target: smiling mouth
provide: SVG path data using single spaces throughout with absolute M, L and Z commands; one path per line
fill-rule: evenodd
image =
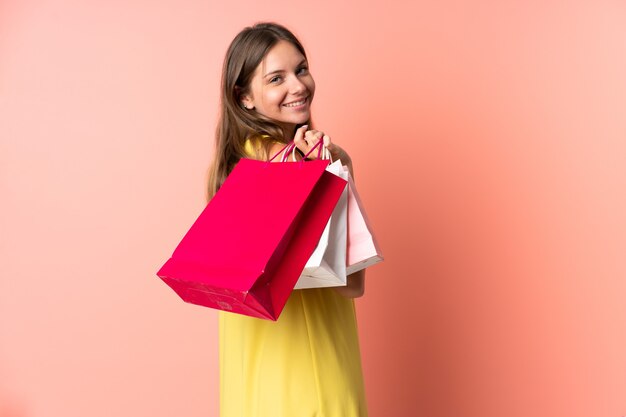
M 305 104 L 307 100 L 307 98 L 305 98 L 298 101 L 293 102 L 285 104 L 282 106 L 289 107 L 296 107 L 301 106 Z

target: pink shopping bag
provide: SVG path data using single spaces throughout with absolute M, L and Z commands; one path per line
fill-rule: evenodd
M 346 271 L 348 275 L 383 261 L 384 260 L 382 252 L 375 237 L 369 220 L 366 214 L 352 177 L 349 174 L 348 181 L 348 235 L 347 240 Z M 344 166 L 344 170 L 348 172 L 348 168 Z
M 194 304 L 266 319 L 277 320 L 305 265 L 315 248 L 347 182 L 326 170 L 329 161 L 323 160 L 272 163 L 243 158 L 238 163 L 214 197 L 205 208 L 178 245 L 170 258 L 156 274 L 185 301 Z

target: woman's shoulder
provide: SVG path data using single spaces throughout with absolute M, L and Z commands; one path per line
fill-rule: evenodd
M 248 136 L 244 143 L 244 149 L 247 155 L 252 158 L 265 154 L 265 150 L 268 143 L 272 143 L 269 148 L 271 153 L 272 151 L 286 145 L 281 142 L 273 138 L 268 135 L 262 134 L 257 134 Z
M 253 134 L 255 135 L 249 135 L 246 139 L 244 143 L 244 149 L 246 153 L 250 156 L 252 156 L 257 153 L 257 152 L 261 147 L 264 141 L 269 139 L 268 135 Z

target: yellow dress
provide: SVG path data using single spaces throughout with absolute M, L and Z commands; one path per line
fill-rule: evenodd
M 220 417 L 367 417 L 367 411 L 362 373 L 354 300 L 342 296 L 331 288 L 294 290 L 277 322 L 219 311 L 220 405 Z M 246 148 L 252 156 L 251 146 L 248 141 Z

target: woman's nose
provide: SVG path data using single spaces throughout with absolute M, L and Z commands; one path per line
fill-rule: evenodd
M 298 93 L 306 90 L 305 84 L 295 75 L 289 78 L 291 78 L 289 89 L 291 94 L 292 93 Z

